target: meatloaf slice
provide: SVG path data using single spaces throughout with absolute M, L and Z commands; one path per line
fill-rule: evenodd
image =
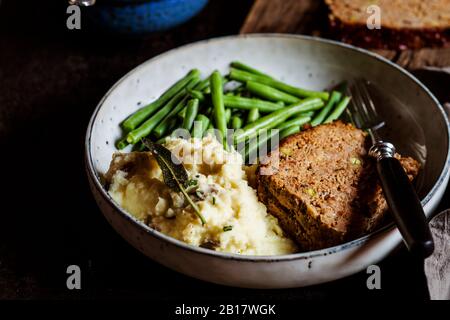
M 450 41 L 450 0 L 434 0 L 430 1 L 416 0 L 380 0 L 376 1 L 358 0 L 325 0 L 330 12 L 329 17 L 331 30 L 334 35 L 342 41 L 364 47 L 386 49 L 399 49 L 444 46 L 448 45 Z M 381 20 L 381 29 L 368 30 L 367 21 L 371 14 L 366 11 L 370 5 L 376 5 L 380 8 Z
M 285 231 L 295 238 L 303 250 L 313 250 L 333 246 L 372 231 L 382 223 L 388 208 L 378 180 L 374 161 L 367 154 L 368 143 L 365 132 L 350 125 L 338 121 L 333 123 L 315 127 L 284 139 L 276 150 L 270 153 L 264 163 L 259 166 L 257 176 L 259 200 L 266 204 L 270 213 L 277 217 Z M 411 180 L 418 174 L 419 163 L 411 158 L 403 158 L 396 154 Z

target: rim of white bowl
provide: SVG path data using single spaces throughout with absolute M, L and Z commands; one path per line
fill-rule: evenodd
M 310 36 L 302 35 L 271 33 L 258 33 L 256 34 L 234 35 L 214 38 L 198 41 L 175 48 L 160 54 L 142 63 L 131 70 L 116 82 L 108 91 L 99 102 L 94 111 L 88 124 L 85 141 L 85 158 L 86 170 L 99 194 L 121 214 L 127 219 L 138 225 L 146 232 L 173 245 L 196 253 L 209 255 L 226 259 L 236 260 L 250 262 L 272 262 L 309 259 L 317 257 L 330 255 L 347 249 L 361 246 L 369 240 L 382 233 L 386 232 L 395 228 L 394 222 L 392 222 L 368 234 L 353 240 L 335 246 L 317 250 L 281 255 L 245 255 L 215 251 L 191 245 L 164 234 L 150 227 L 130 214 L 118 205 L 112 198 L 101 183 L 99 175 L 94 168 L 90 145 L 92 131 L 97 115 L 103 104 L 115 88 L 133 73 L 148 64 L 153 63 L 165 56 L 190 47 L 211 42 L 216 42 L 227 41 L 235 39 L 256 38 L 286 38 L 313 41 L 334 45 L 364 54 L 376 60 L 386 63 L 409 78 L 432 99 L 440 112 L 446 124 L 447 134 L 447 155 L 446 160 L 440 175 L 431 189 L 428 193 L 421 201 L 423 207 L 431 200 L 446 178 L 450 167 L 450 122 L 441 104 L 428 88 L 413 75 L 408 71 L 387 59 L 370 51 L 337 41 Z

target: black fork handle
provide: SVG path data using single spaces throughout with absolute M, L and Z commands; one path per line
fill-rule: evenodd
M 377 168 L 384 194 L 398 228 L 408 249 L 414 257 L 424 259 L 431 255 L 434 250 L 434 242 L 420 201 L 410 181 L 399 160 L 393 157 L 386 157 L 377 160 Z

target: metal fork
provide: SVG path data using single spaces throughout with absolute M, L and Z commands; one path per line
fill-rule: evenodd
M 434 249 L 434 242 L 420 201 L 412 185 L 399 160 L 394 157 L 395 153 L 395 148 L 393 144 L 382 139 L 377 131 L 385 125 L 384 121 L 379 117 L 368 89 L 369 82 L 364 79 L 356 79 L 350 86 L 350 93 L 353 102 L 348 106 L 354 122 L 356 126 L 367 131 L 371 137 L 372 145 L 369 151 L 369 155 L 375 158 L 377 162 L 377 169 L 384 194 L 398 228 L 408 249 L 414 257 L 423 260 L 432 254 Z

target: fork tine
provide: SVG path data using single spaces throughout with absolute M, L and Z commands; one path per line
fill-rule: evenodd
M 351 88 L 351 92 L 353 103 L 352 102 L 354 116 L 356 120 L 356 124 L 359 128 L 363 128 L 367 125 L 367 121 L 365 117 L 365 112 L 361 109 L 363 109 L 364 102 L 362 98 L 360 90 L 358 85 L 358 81 L 356 80 L 357 81 L 353 81 Z
M 377 129 L 383 126 L 384 122 L 379 119 L 374 103 L 370 95 L 368 88 L 368 81 L 364 79 L 357 79 L 352 82 L 351 90 L 353 110 L 355 117 L 359 119 L 359 123 L 355 124 L 360 128 L 367 128 Z
M 349 81 L 348 86 L 346 90 L 347 96 L 348 94 L 351 98 L 351 100 L 348 106 L 347 110 L 350 115 L 350 118 L 355 126 L 359 127 L 359 124 L 356 118 L 356 110 L 354 92 L 354 83 L 353 81 Z
M 367 97 L 364 85 L 364 80 L 360 79 L 357 82 L 357 88 L 360 100 L 360 111 L 363 117 L 366 126 L 371 122 L 370 119 L 368 108 L 368 102 L 367 104 L 368 97 Z
M 377 129 L 383 127 L 386 123 L 379 118 L 379 117 L 373 101 L 371 97 L 369 92 L 368 87 L 370 83 L 366 80 L 365 80 L 363 85 L 362 86 L 363 94 L 366 98 L 369 107 L 368 114 L 369 122 L 373 129 Z
M 368 84 L 369 84 L 367 80 L 364 80 L 361 85 L 361 87 L 363 95 L 366 99 L 368 107 L 368 115 L 371 120 L 372 121 L 376 121 L 376 120 L 378 117 L 375 106 L 368 90 Z
M 352 97 L 352 98 L 348 106 L 345 110 L 347 116 L 350 121 L 355 127 L 359 127 L 355 120 L 355 108 L 353 98 L 352 89 L 353 85 L 353 81 L 348 81 L 345 90 L 346 95 Z
M 355 85 L 355 81 L 353 79 L 350 84 L 348 91 L 349 95 L 353 98 L 352 99 L 349 105 L 351 109 L 352 117 L 357 127 L 361 128 L 361 124 L 362 125 L 358 110 L 359 98 L 357 90 Z
M 354 113 L 356 112 L 354 104 L 354 95 L 353 91 L 354 87 L 354 81 L 350 81 L 348 86 L 347 87 L 346 91 L 347 95 L 351 96 L 352 98 L 351 102 L 348 107 L 348 108 L 350 111 L 350 112 Z

